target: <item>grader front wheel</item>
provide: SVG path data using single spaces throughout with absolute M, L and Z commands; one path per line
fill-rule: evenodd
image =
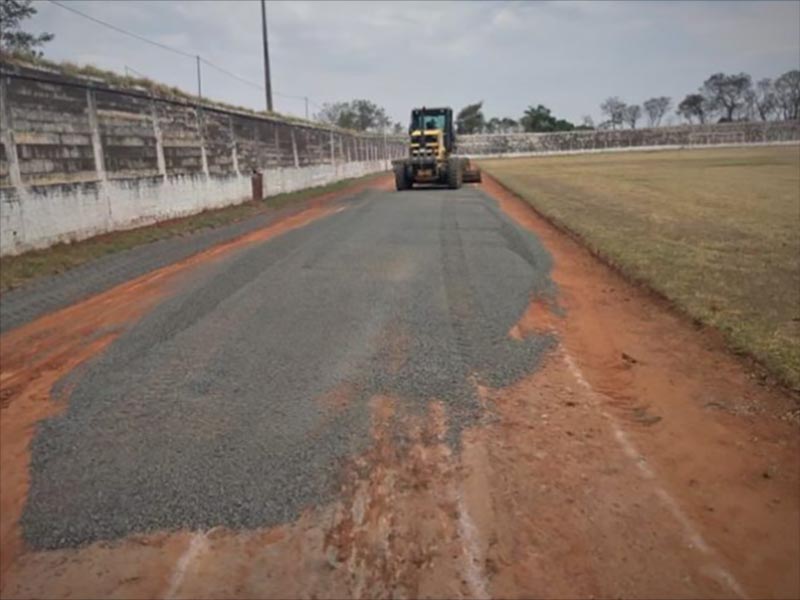
M 461 187 L 462 183 L 463 174 L 461 161 L 454 158 L 448 159 L 447 176 L 447 181 L 449 189 L 458 189 Z
M 402 191 L 407 190 L 411 188 L 412 183 L 408 175 L 408 172 L 404 165 L 396 165 L 394 168 L 395 182 L 397 191 Z

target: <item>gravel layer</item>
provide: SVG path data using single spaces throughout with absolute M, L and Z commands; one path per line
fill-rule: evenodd
M 213 246 L 236 238 L 268 225 L 274 221 L 304 209 L 309 202 L 300 202 L 281 209 L 213 228 L 200 229 L 193 232 L 160 240 L 104 256 L 55 275 L 46 276 L 27 282 L 22 286 L 3 293 L 0 303 L 0 334 L 32 321 L 41 316 L 67 306 L 149 272 L 181 260 Z M 352 196 L 358 198 L 361 191 Z
M 343 461 L 370 443 L 368 399 L 380 393 L 395 397 L 410 411 L 424 411 L 432 399 L 444 402 L 450 441 L 456 449 L 460 432 L 481 416 L 474 381 L 501 387 L 534 370 L 553 340 L 545 336 L 515 342 L 507 333 L 526 308 L 532 294 L 553 294 L 549 256 L 533 236 L 517 227 L 478 189 L 366 192 L 346 210 L 196 269 L 178 292 L 122 335 L 104 354 L 69 378 L 72 391 L 66 412 L 42 423 L 32 445 L 32 484 L 22 522 L 25 539 L 35 548 L 67 547 L 159 529 L 252 528 L 294 520 L 304 508 L 332 499 Z M 335 406 L 324 399 L 346 389 L 344 405 Z

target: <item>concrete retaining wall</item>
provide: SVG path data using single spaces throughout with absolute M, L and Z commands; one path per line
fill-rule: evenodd
M 389 169 L 389 160 L 406 155 L 404 140 L 349 132 L 161 98 L 152 97 L 141 91 L 114 89 L 98 83 L 0 63 L 0 255 L 7 255 L 186 215 L 245 201 L 250 198 L 250 174 L 255 170 L 263 172 L 266 197 Z
M 800 141 L 800 122 L 796 121 L 781 122 L 727 123 L 690 126 L 650 128 L 641 129 L 578 131 L 574 132 L 462 135 L 458 137 L 458 153 L 473 157 L 588 152 L 633 149 L 654 149 L 662 147 L 677 147 L 752 144 L 792 143 Z

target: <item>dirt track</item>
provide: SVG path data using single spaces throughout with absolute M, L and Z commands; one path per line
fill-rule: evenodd
M 797 597 L 800 593 L 800 500 L 797 427 L 792 399 L 758 386 L 714 339 L 693 329 L 647 295 L 628 285 L 490 181 L 478 190 L 387 193 L 320 204 L 239 240 L 151 273 L 2 335 L 2 597 L 371 597 L 375 596 L 502 597 Z M 228 511 L 214 512 L 238 490 L 248 501 Z M 140 496 L 129 503 L 131 484 L 150 472 Z M 215 385 L 240 381 L 245 376 L 259 385 L 218 390 Z M 183 328 L 168 329 L 189 311 L 197 313 Z M 254 445 L 242 433 L 277 437 Z M 226 486 L 217 503 L 208 482 Z M 215 377 L 197 381 L 193 372 L 211 369 Z M 209 307 L 201 305 L 221 289 L 229 289 Z M 174 416 L 163 405 L 192 409 Z M 36 456 L 29 485 L 29 450 Z M 49 417 L 35 438 L 33 424 Z

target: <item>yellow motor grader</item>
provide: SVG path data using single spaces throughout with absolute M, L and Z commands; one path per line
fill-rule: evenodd
M 409 131 L 410 140 L 408 157 L 392 161 L 397 191 L 410 189 L 414 184 L 424 184 L 445 185 L 451 189 L 459 189 L 463 182 L 481 182 L 480 169 L 470 163 L 469 159 L 455 155 L 456 147 L 452 108 L 422 108 L 412 110 Z

